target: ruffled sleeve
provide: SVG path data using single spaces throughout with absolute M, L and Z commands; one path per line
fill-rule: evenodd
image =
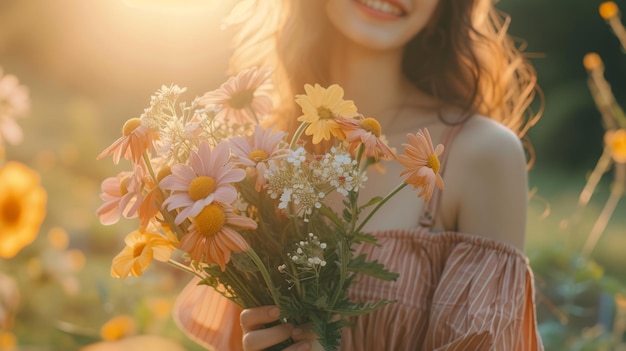
M 470 240 L 458 243 L 452 247 L 447 257 L 438 283 L 433 294 L 427 330 L 422 350 L 440 351 L 467 350 L 490 351 L 494 350 L 529 351 L 539 351 L 543 349 L 536 326 L 533 277 L 526 258 L 512 247 L 493 242 L 484 241 L 478 239 L 480 243 Z
M 198 285 L 199 278 L 195 278 L 190 281 L 177 298 L 173 310 L 173 318 L 178 327 L 191 339 L 206 348 L 215 351 L 242 351 L 241 341 L 242 335 L 239 319 L 241 308 L 206 285 Z

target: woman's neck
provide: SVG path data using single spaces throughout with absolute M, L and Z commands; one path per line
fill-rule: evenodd
M 391 119 L 406 102 L 410 87 L 402 73 L 402 50 L 387 51 L 371 50 L 363 47 L 343 38 L 338 38 L 330 51 L 332 55 L 331 60 L 331 82 L 341 85 L 345 92 L 345 98 L 353 100 L 362 114 L 380 119 L 381 123 L 386 119 Z

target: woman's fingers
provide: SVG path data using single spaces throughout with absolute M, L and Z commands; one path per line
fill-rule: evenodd
M 318 339 L 318 336 L 314 333 L 309 324 L 303 324 L 305 325 L 300 325 L 294 328 L 291 333 L 291 338 L 295 341 L 314 341 Z
M 295 328 L 290 324 L 280 324 L 270 327 L 265 326 L 277 321 L 280 314 L 280 309 L 276 306 L 263 306 L 246 309 L 241 312 L 240 319 L 241 326 L 244 333 L 242 341 L 244 351 L 259 351 L 284 341 L 291 337 L 295 343 L 287 347 L 282 351 L 308 351 L 323 350 L 317 341 L 317 336 L 312 330 L 309 324 L 301 325 Z
M 245 333 L 242 340 L 244 350 L 249 351 L 259 351 L 284 341 L 290 337 L 293 326 L 289 324 L 281 324 L 272 327 L 253 330 Z
M 302 341 L 294 344 L 282 350 L 283 351 L 313 351 L 312 348 L 311 342 L 307 341 Z
M 280 314 L 280 309 L 276 306 L 263 306 L 259 307 L 256 307 L 243 310 L 240 315 L 240 321 L 243 332 L 245 333 L 249 331 L 255 330 L 260 328 L 266 324 L 271 323 L 277 321 Z
M 247 351 L 259 351 L 284 341 L 290 337 L 293 326 L 290 324 L 280 324 L 270 327 L 265 327 L 266 325 L 277 321 L 280 314 L 280 309 L 276 306 L 262 306 L 243 310 L 240 315 L 240 322 L 244 334 L 242 339 L 243 349 Z

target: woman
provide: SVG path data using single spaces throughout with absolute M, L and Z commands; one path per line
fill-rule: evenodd
M 427 126 L 435 142 L 446 145 L 441 169 L 445 171 L 445 191 L 437 191 L 426 205 L 409 188 L 397 195 L 376 214 L 367 229 L 378 236 L 381 248 L 356 248 L 383 262 L 392 271 L 400 273 L 398 281 L 389 283 L 363 277 L 350 293 L 357 300 L 397 299 L 396 303 L 352 320 L 354 327 L 345 329 L 342 350 L 543 350 L 535 322 L 532 273 L 523 254 L 528 190 L 525 153 L 520 139 L 538 116 L 529 109 L 537 91 L 534 71 L 506 34 L 508 19 L 502 20 L 490 0 L 284 0 L 257 1 L 237 32 L 231 66 L 234 72 L 253 66 L 271 65 L 275 70 L 277 121 L 292 131 L 298 111 L 292 102 L 294 94 L 301 94 L 305 83 L 327 86 L 336 82 L 345 89 L 345 98 L 354 100 L 362 114 L 378 118 L 392 147 L 400 148 L 407 135 Z M 315 336 L 298 327 L 283 324 L 267 328 L 261 327 L 277 320 L 278 310 L 274 305 L 244 310 L 239 321 L 242 328 L 231 335 L 202 331 L 196 337 L 214 345 L 221 339 L 225 349 L 261 350 L 291 337 L 297 342 L 286 351 L 318 349 Z M 368 173 L 369 179 L 360 198 L 385 194 L 398 183 L 402 165 L 385 163 L 386 174 Z M 185 302 L 179 303 L 179 312 L 185 310 Z M 213 302 L 223 308 L 229 303 Z

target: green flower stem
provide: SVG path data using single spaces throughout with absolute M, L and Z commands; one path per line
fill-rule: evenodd
M 340 264 L 339 275 L 339 281 L 337 285 L 330 304 L 328 310 L 334 310 L 336 304 L 342 292 L 345 293 L 346 289 L 344 287 L 348 272 L 348 264 L 351 257 L 350 245 L 345 234 L 342 234 L 340 238 L 339 245 L 340 245 L 338 258 Z
M 143 155 L 143 159 L 147 167 L 149 172 L 155 183 L 156 184 L 158 183 L 157 178 L 155 174 L 154 170 L 150 161 L 150 159 L 147 153 L 147 151 L 144 151 Z
M 275 305 L 280 307 L 280 297 L 276 293 L 277 291 L 272 281 L 269 273 L 265 265 L 257 254 L 252 247 L 249 247 L 247 253 L 248 255 L 253 261 L 261 273 L 266 284 L 269 290 Z
M 249 105 L 247 109 L 251 112 L 251 113 L 254 118 L 255 122 L 258 126 L 259 123 L 259 120 L 257 116 L 256 111 L 250 106 Z
M 405 183 L 401 183 L 383 198 L 374 208 L 361 223 L 355 232 L 360 232 L 365 225 L 378 210 L 390 199 L 397 193 L 409 184 Z
M 301 123 L 294 134 L 290 143 L 289 148 L 293 150 L 294 149 L 297 142 L 300 137 L 304 132 L 306 128 L 307 126 L 308 128 L 309 123 Z
M 236 301 L 231 298 L 230 299 L 234 301 L 240 305 L 243 309 L 262 305 L 260 301 L 256 297 L 248 288 L 250 282 L 242 282 L 240 274 L 233 273 L 229 268 L 225 272 L 229 278 L 229 282 L 228 282 L 236 293 L 237 299 L 240 301 Z
M 196 276 L 201 279 L 205 278 L 195 270 L 172 259 L 169 259 L 169 260 L 165 262 L 176 268 L 187 272 Z
M 360 171 L 358 172 L 363 172 L 365 169 L 365 167 L 363 169 L 359 168 L 361 167 L 361 162 L 365 147 L 363 143 L 361 143 L 357 151 L 357 157 L 356 155 L 357 164 L 356 169 Z M 366 161 L 366 165 L 364 165 L 367 166 L 367 162 Z

